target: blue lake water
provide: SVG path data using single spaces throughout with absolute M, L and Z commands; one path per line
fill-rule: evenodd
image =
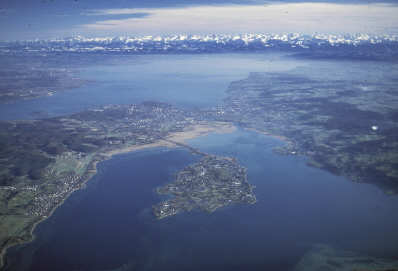
M 156 187 L 171 181 L 174 173 L 199 158 L 182 149 L 155 149 L 120 155 L 99 165 L 99 172 L 88 184 L 87 189 L 76 192 L 46 221 L 36 229 L 37 238 L 33 243 L 20 248 L 11 249 L 8 258 L 10 263 L 15 263 L 12 270 L 255 270 L 291 270 L 312 244 L 324 243 L 373 255 L 394 256 L 398 248 L 398 216 L 396 212 L 398 198 L 385 196 L 381 191 L 370 185 L 356 184 L 318 169 L 307 167 L 303 157 L 286 157 L 272 153 L 272 148 L 283 143 L 272 138 L 252 132 L 239 130 L 229 134 L 213 134 L 191 140 L 190 144 L 210 153 L 237 157 L 239 162 L 248 168 L 248 181 L 256 186 L 255 191 L 258 201 L 255 205 L 237 205 L 227 207 L 210 214 L 196 211 L 156 221 L 151 213 L 151 206 L 162 199 L 153 191 Z
M 250 72 L 286 72 L 300 76 L 305 76 L 317 80 L 344 80 L 363 87 L 380 82 L 395 80 L 398 73 L 398 65 L 393 63 L 365 61 L 354 62 L 350 61 L 310 60 L 296 59 L 283 54 L 211 54 L 189 55 L 150 55 L 117 57 L 113 62 L 104 60 L 104 64 L 85 65 L 79 68 L 75 68 L 81 78 L 92 81 L 78 88 L 58 92 L 54 95 L 0 105 L 0 120 L 30 119 L 57 116 L 79 112 L 88 109 L 110 104 L 129 104 L 152 100 L 170 103 L 182 107 L 209 107 L 221 104 L 226 95 L 225 91 L 231 82 L 247 78 Z
M 313 244 L 322 243 L 377 256 L 394 257 L 398 249 L 398 198 L 386 196 L 374 186 L 354 183 L 320 170 L 306 166 L 304 158 L 279 156 L 272 153 L 272 147 L 282 143 L 272 138 L 250 132 L 240 130 L 226 135 L 214 134 L 192 140 L 188 143 L 206 152 L 237 157 L 240 163 L 248 168 L 249 182 L 256 185 L 255 193 L 259 201 L 254 205 L 231 206 L 210 214 L 198 212 L 182 214 L 159 221 L 153 218 L 150 207 L 161 199 L 154 191 L 156 187 L 172 180 L 173 173 L 199 158 L 182 149 L 154 149 L 121 155 L 99 164 L 99 172 L 88 184 L 87 189 L 75 192 L 49 219 L 39 225 L 35 232 L 37 238 L 33 243 L 11 249 L 8 256 L 9 270 L 244 270 L 290 270 Z M 221 55 L 200 55 L 130 56 L 118 63 L 84 67 L 80 69 L 80 77 L 94 81 L 77 89 L 60 92 L 54 96 L 0 105 L 0 119 L 28 119 L 37 117 L 36 111 L 42 116 L 57 116 L 107 104 L 122 104 L 153 100 L 169 102 L 178 106 L 205 107 L 221 104 L 230 81 L 246 78 L 250 72 L 274 72 L 287 71 L 311 76 L 321 80 L 339 80 L 348 77 L 354 81 L 363 78 L 386 77 L 391 68 L 386 63 L 352 63 L 321 61 L 314 62 L 289 59 L 279 55 L 253 54 L 225 54 Z
M 81 78 L 93 81 L 78 88 L 60 92 L 54 95 L 31 100 L 20 101 L 0 106 L 0 119 L 6 120 L 15 119 L 31 119 L 40 116 L 55 116 L 79 112 L 86 109 L 111 104 L 130 104 L 150 100 L 166 102 L 180 106 L 206 107 L 221 104 L 227 88 L 231 81 L 243 79 L 251 72 L 260 71 L 286 71 L 305 64 L 276 54 L 217 54 L 215 55 L 162 55 L 126 56 L 123 60 L 118 59 L 117 64 L 91 65 L 78 69 Z

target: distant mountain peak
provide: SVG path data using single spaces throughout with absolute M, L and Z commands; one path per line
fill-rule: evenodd
M 398 51 L 398 36 L 394 35 L 386 35 L 352 34 L 341 35 L 327 34 L 317 34 L 308 35 L 296 33 L 282 34 L 247 34 L 233 35 L 222 34 L 194 35 L 186 34 L 162 36 L 118 37 L 103 37 L 87 38 L 82 36 L 78 36 L 61 39 L 39 40 L 31 40 L 0 43 L 0 53 L 7 53 L 16 51 L 33 52 L 93 52 L 147 54 L 148 53 L 207 53 L 230 52 L 265 51 L 280 50 L 298 52 L 304 53 L 309 51 L 324 52 L 340 52 L 344 51 L 352 53 L 356 50 L 356 54 L 364 56 L 368 55 L 372 50 L 380 54 L 387 53 L 396 55 Z

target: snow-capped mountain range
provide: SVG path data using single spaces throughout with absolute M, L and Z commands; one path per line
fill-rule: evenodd
M 4 53 L 20 51 L 29 52 L 109 52 L 132 53 L 210 53 L 240 51 L 288 50 L 297 51 L 320 50 L 334 51 L 343 49 L 364 51 L 371 50 L 380 50 L 398 53 L 398 35 L 380 35 L 380 36 L 364 34 L 337 35 L 321 34 L 306 35 L 298 34 L 242 34 L 240 35 L 182 35 L 160 36 L 128 37 L 96 38 L 85 38 L 80 36 L 63 39 L 40 40 L 36 40 L 5 42 L 0 42 L 0 52 Z

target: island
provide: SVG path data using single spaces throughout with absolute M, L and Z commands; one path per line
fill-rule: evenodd
M 190 211 L 193 209 L 199 209 L 210 213 L 219 208 L 229 205 L 240 203 L 255 204 L 256 198 L 253 192 L 253 186 L 248 183 L 247 179 L 246 168 L 239 165 L 235 158 L 222 157 L 211 155 L 207 155 L 198 162 L 191 164 L 177 173 L 175 181 L 156 189 L 158 194 L 171 196 L 172 198 L 153 206 L 153 212 L 156 217 L 160 219 L 186 211 Z

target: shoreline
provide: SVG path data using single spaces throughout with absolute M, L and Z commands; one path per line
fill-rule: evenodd
M 80 190 L 85 188 L 85 184 L 95 175 L 97 174 L 97 171 L 96 164 L 101 161 L 97 161 L 96 163 L 95 161 L 95 170 L 92 170 L 89 177 L 81 182 L 80 186 L 75 189 L 71 190 L 60 203 L 59 203 L 51 210 L 47 216 L 42 217 L 32 224 L 30 231 L 30 236 L 31 236 L 29 240 L 17 242 L 18 243 L 8 245 L 3 248 L 0 254 L 0 269 L 1 271 L 4 266 L 4 258 L 7 254 L 7 250 L 12 247 L 24 244 L 28 244 L 34 241 L 36 237 L 33 232 L 40 223 L 43 222 L 52 216 L 55 211 L 76 191 Z
M 253 128 L 243 128 L 246 130 L 252 131 L 257 133 L 265 135 L 279 140 L 285 143 L 289 144 L 293 144 L 293 141 L 286 137 L 281 135 L 272 134 L 265 131 L 263 131 Z
M 79 186 L 68 193 L 63 200 L 52 209 L 47 216 L 42 217 L 31 225 L 30 234 L 31 235 L 30 239 L 26 241 L 22 241 L 7 245 L 1 250 L 0 257 L 0 271 L 4 267 L 6 254 L 8 249 L 15 246 L 30 243 L 34 241 L 36 237 L 33 232 L 39 224 L 50 218 L 53 214 L 74 192 L 85 188 L 85 184 L 93 177 L 97 174 L 97 164 L 110 159 L 115 155 L 133 152 L 141 150 L 159 147 L 174 148 L 179 146 L 167 140 L 174 141 L 178 143 L 185 143 L 186 140 L 192 139 L 198 137 L 205 136 L 211 133 L 219 133 L 217 134 L 231 133 L 237 130 L 237 127 L 231 123 L 223 122 L 215 122 L 213 123 L 205 123 L 192 125 L 185 128 L 184 131 L 172 133 L 163 139 L 160 139 L 153 143 L 138 145 L 134 145 L 101 153 L 97 153 L 103 156 L 103 159 L 97 161 L 93 161 L 94 165 L 94 169 L 86 170 L 87 177 L 82 180 Z
M 210 133 L 216 133 L 220 134 L 231 133 L 237 130 L 236 126 L 230 123 L 224 122 L 213 122 L 215 123 L 198 124 L 187 127 L 184 131 L 180 132 L 176 132 L 171 134 L 164 138 L 152 143 L 140 145 L 134 145 L 123 148 L 110 151 L 106 153 L 101 153 L 105 156 L 111 157 L 115 155 L 131 152 L 137 151 L 149 148 L 163 147 L 172 148 L 178 147 L 179 146 L 169 141 L 173 141 L 179 143 L 187 143 L 184 141 L 195 138 L 208 135 Z

